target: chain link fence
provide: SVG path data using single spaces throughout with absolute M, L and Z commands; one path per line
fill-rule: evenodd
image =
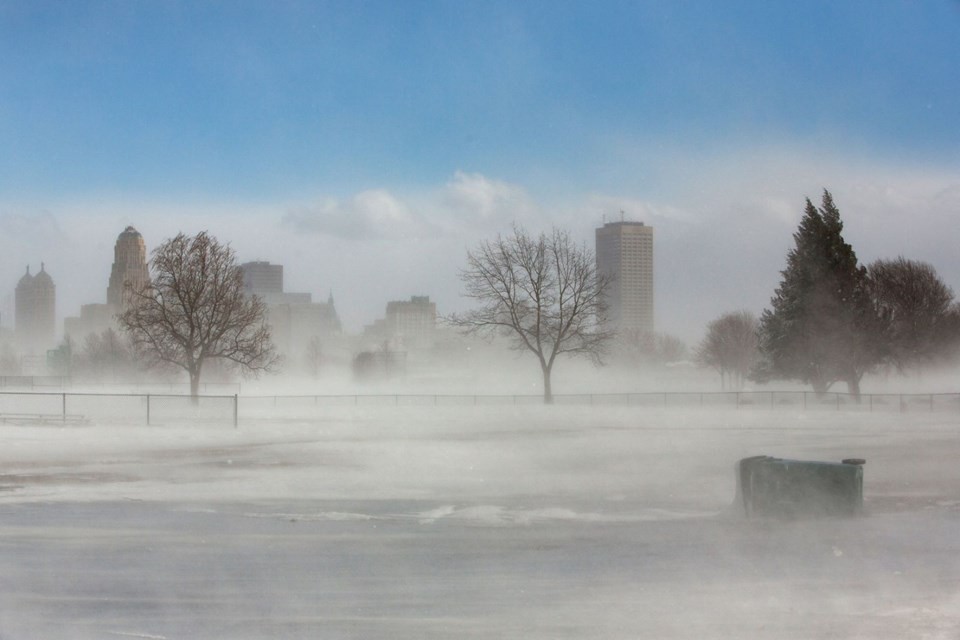
M 861 394 L 859 399 L 847 393 L 818 394 L 804 391 L 754 391 L 750 392 L 667 392 L 572 394 L 555 395 L 553 401 L 557 405 L 583 405 L 641 407 L 711 408 L 741 410 L 780 410 L 882 412 L 960 412 L 960 393 L 906 394 Z M 324 407 L 340 406 L 395 407 L 423 406 L 456 407 L 495 405 L 539 405 L 544 403 L 542 395 L 422 394 L 342 394 L 338 395 L 262 395 L 238 396 L 240 417 L 288 416 L 309 415 Z
M 310 418 L 332 407 L 415 407 L 530 406 L 543 404 L 543 395 L 397 394 L 286 395 L 202 395 L 195 399 L 185 394 L 139 393 L 99 393 L 0 391 L 0 423 L 31 424 L 129 424 L 158 425 L 185 423 L 205 423 L 238 426 L 243 419 Z M 748 411 L 827 411 L 907 413 L 960 412 L 960 393 L 900 394 L 862 394 L 859 398 L 843 393 L 818 394 L 800 391 L 753 391 L 749 392 L 680 392 L 565 394 L 553 396 L 555 405 L 586 405 L 646 408 L 697 408 Z
M 238 422 L 238 395 L 220 396 L 202 395 L 195 399 L 188 395 L 154 394 L 125 394 L 53 392 L 0 392 L 0 422 L 19 424 L 141 424 L 150 426 L 167 424 L 194 423 L 222 424 L 236 426 Z

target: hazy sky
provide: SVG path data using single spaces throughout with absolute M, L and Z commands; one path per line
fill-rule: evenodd
M 696 342 L 706 322 L 728 309 L 762 310 L 773 292 L 806 197 L 831 189 L 846 223 L 846 235 L 863 261 L 902 255 L 931 262 L 949 284 L 960 291 L 960 63 L 960 3 L 954 0 L 807 2 L 346 2 L 49 2 L 0 0 L 0 290 L 4 324 L 11 324 L 13 287 L 27 265 L 45 262 L 58 287 L 58 315 L 76 315 L 82 302 L 104 302 L 114 239 L 130 223 L 143 232 L 149 248 L 180 231 L 209 230 L 233 245 L 242 261 L 260 259 L 284 264 L 288 291 L 310 291 L 319 299 L 332 290 L 347 328 L 356 329 L 382 315 L 387 300 L 428 293 L 444 313 L 464 307 L 456 274 L 467 248 L 520 222 L 533 232 L 562 224 L 592 246 L 592 229 L 620 212 L 655 226 L 657 328 Z

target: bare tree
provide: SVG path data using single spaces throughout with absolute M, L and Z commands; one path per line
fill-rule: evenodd
M 659 367 L 683 360 L 687 357 L 687 346 L 681 339 L 671 334 L 651 331 L 635 328 L 628 328 L 617 331 L 616 346 L 620 359 L 632 365 L 637 365 L 647 367 Z
M 75 357 L 77 368 L 80 374 L 99 379 L 108 379 L 115 382 L 118 378 L 125 378 L 135 373 L 136 369 L 135 355 L 128 341 L 111 327 L 100 333 L 91 333 L 86 336 L 82 349 Z
M 480 303 L 480 307 L 469 312 L 448 317 L 448 321 L 469 333 L 489 334 L 498 332 L 508 336 L 515 350 L 532 352 L 538 359 L 543 377 L 545 403 L 552 403 L 551 374 L 557 357 L 563 354 L 587 357 L 599 364 L 612 333 L 606 326 L 606 305 L 603 298 L 610 279 L 597 271 L 593 254 L 584 246 L 577 246 L 566 231 L 554 228 L 551 233 L 532 237 L 522 227 L 515 226 L 512 235 L 481 243 L 477 249 L 467 253 L 467 267 L 460 274 L 467 296 Z
M 935 269 L 929 264 L 899 257 L 894 260 L 878 260 L 869 265 L 867 272 L 867 284 L 871 300 L 878 316 L 885 359 L 902 371 L 912 367 L 920 367 L 951 357 L 960 343 L 960 310 L 954 301 L 953 291 L 940 278 Z
M 724 314 L 708 324 L 706 335 L 696 350 L 695 359 L 702 366 L 713 368 L 721 375 L 721 388 L 726 388 L 728 383 L 736 389 L 742 388 L 744 381 L 759 357 L 758 342 L 759 323 L 756 317 L 747 310 Z
M 148 365 L 169 364 L 183 369 L 189 374 L 191 394 L 196 403 L 204 362 L 213 359 L 226 360 L 249 372 L 271 370 L 278 361 L 265 320 L 265 305 L 259 297 L 244 295 L 242 274 L 236 263 L 234 251 L 206 232 L 190 237 L 181 233 L 163 243 L 153 251 L 150 263 L 151 281 L 139 287 L 129 287 L 131 305 L 118 316 L 121 327 L 129 334 L 138 356 L 145 358 Z

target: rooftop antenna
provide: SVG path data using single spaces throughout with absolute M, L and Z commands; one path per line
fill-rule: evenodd
M 623 209 L 620 210 L 621 218 L 621 222 L 624 222 L 625 220 L 625 213 Z

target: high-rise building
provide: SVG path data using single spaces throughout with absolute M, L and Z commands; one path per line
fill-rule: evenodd
M 45 266 L 41 262 L 41 271 L 32 276 L 28 265 L 25 275 L 18 282 L 15 292 L 15 333 L 18 341 L 25 348 L 32 352 L 39 352 L 53 346 L 55 327 L 55 286 L 53 280 L 45 270 Z
M 119 310 L 124 306 L 124 287 L 128 282 L 133 288 L 138 288 L 149 282 L 149 275 L 146 258 L 146 248 L 142 235 L 132 226 L 128 226 L 117 238 L 114 251 L 114 260 L 111 270 L 107 291 L 107 304 L 112 305 Z
M 280 353 L 298 360 L 314 338 L 319 339 L 326 349 L 330 349 L 331 343 L 339 340 L 341 332 L 341 324 L 331 295 L 326 303 L 314 302 L 297 302 L 274 304 L 268 306 L 268 320 L 271 327 L 273 342 Z
M 271 330 L 271 338 L 278 352 L 284 355 L 294 365 L 298 362 L 312 340 L 317 338 L 329 349 L 329 342 L 339 340 L 341 332 L 341 324 L 331 295 L 326 303 L 312 301 L 312 294 L 307 292 L 284 292 L 283 266 L 263 261 L 253 261 L 240 264 L 245 294 L 258 296 L 267 307 L 267 317 Z
M 641 222 L 622 221 L 607 223 L 596 229 L 596 263 L 598 272 L 612 278 L 607 294 L 608 316 L 611 327 L 619 331 L 637 330 L 641 332 L 652 332 L 654 328 L 654 291 L 653 228 Z
M 435 339 L 436 325 L 436 304 L 430 301 L 429 296 L 412 296 L 409 301 L 391 301 L 387 303 L 384 328 L 388 337 L 399 341 L 405 349 L 422 349 L 432 347 Z
M 241 264 L 240 268 L 243 274 L 243 284 L 246 292 L 256 294 L 283 293 L 283 266 L 271 264 L 265 261 L 254 261 Z
M 284 304 L 306 304 L 311 303 L 312 297 L 311 293 L 284 292 L 283 266 L 274 264 L 264 261 L 254 261 L 241 264 L 240 268 L 243 278 L 243 287 L 246 294 L 259 296 L 268 306 Z
M 118 329 L 115 315 L 122 311 L 127 300 L 125 289 L 127 284 L 134 288 L 139 288 L 149 282 L 146 247 L 142 235 L 132 226 L 128 226 L 118 235 L 114 249 L 114 257 L 108 282 L 106 303 L 90 303 L 81 305 L 80 316 L 71 316 L 64 318 L 64 335 L 79 344 L 90 334 L 99 334 L 108 329 Z

